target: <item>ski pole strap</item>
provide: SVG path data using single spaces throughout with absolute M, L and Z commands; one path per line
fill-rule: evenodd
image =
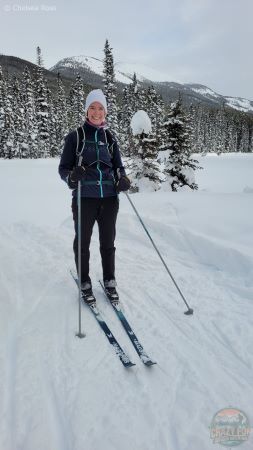
M 82 180 L 82 184 L 85 185 L 95 185 L 100 186 L 101 184 L 108 185 L 114 185 L 114 181 L 110 180 L 101 180 L 103 181 L 97 180 L 92 180 L 88 181 L 86 180 Z
M 76 129 L 77 142 L 76 147 L 76 153 L 77 157 L 81 157 L 79 156 L 83 154 L 83 152 L 85 144 L 85 132 L 83 127 L 80 127 Z M 80 145 L 82 147 L 79 149 Z

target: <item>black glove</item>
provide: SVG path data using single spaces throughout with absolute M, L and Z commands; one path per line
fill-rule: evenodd
M 86 174 L 86 170 L 84 166 L 76 166 L 70 173 L 68 179 L 68 186 L 72 189 L 76 189 L 78 185 L 78 181 L 80 181 L 84 178 Z
M 69 176 L 72 182 L 76 182 L 81 181 L 81 179 L 85 177 L 86 171 L 86 169 L 82 166 L 77 166 L 71 171 Z
M 117 193 L 124 191 L 127 191 L 130 187 L 130 181 L 128 177 L 124 175 L 123 176 L 122 175 L 116 185 L 116 189 Z

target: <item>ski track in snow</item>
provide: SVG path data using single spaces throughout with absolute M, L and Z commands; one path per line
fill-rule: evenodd
M 122 196 L 117 232 L 117 280 L 125 314 L 144 348 L 158 364 L 148 369 L 142 364 L 98 284 L 101 273 L 97 229 L 94 230 L 91 246 L 91 269 L 93 284 L 99 307 L 112 332 L 136 366 L 127 370 L 120 363 L 89 310 L 83 305 L 82 322 L 86 337 L 80 340 L 75 336 L 78 326 L 78 313 L 77 290 L 69 274 L 69 268 L 73 266 L 72 242 L 73 238 L 72 217 L 66 217 L 53 227 L 26 220 L 0 226 L 1 284 L 0 320 L 1 330 L 0 362 L 1 366 L 0 391 L 0 450 L 101 450 L 157 450 L 201 450 L 214 448 L 209 436 L 209 428 L 213 415 L 220 409 L 232 405 L 248 413 L 251 422 L 253 351 L 251 341 L 253 321 L 251 312 L 253 287 L 252 282 L 253 258 L 242 241 L 236 244 L 188 225 L 182 219 L 183 210 L 180 197 L 166 197 L 158 193 L 156 205 L 149 195 L 134 195 L 133 200 L 157 245 L 194 312 L 189 318 L 182 313 L 186 308 L 128 203 L 126 197 Z M 252 448 L 252 437 L 242 446 L 246 450 Z

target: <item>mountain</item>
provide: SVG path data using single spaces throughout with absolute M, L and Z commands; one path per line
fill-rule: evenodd
M 123 86 L 130 83 L 135 72 L 141 86 L 146 87 L 152 84 L 167 104 L 168 103 L 178 98 L 178 93 L 181 92 L 183 101 L 186 105 L 203 103 L 209 106 L 218 107 L 224 105 L 240 111 L 253 114 L 253 101 L 238 97 L 223 96 L 204 85 L 198 84 L 184 83 L 169 81 L 162 81 L 169 77 L 168 75 L 150 67 L 142 64 L 130 64 L 122 62 L 115 62 L 115 77 L 118 88 L 122 90 Z M 83 55 L 79 55 L 62 59 L 49 70 L 56 73 L 59 72 L 66 77 L 73 78 L 79 73 L 84 82 L 95 87 L 103 87 L 103 61 L 97 58 Z
M 13 56 L 4 55 L 0 55 L 0 65 L 2 68 L 4 75 L 16 76 L 19 78 L 21 78 L 23 72 L 26 66 L 27 66 L 31 74 L 36 71 L 37 65 L 30 62 L 26 60 Z M 55 93 L 57 86 L 57 72 L 49 70 L 42 68 L 43 74 L 47 80 L 48 86 L 53 93 Z M 69 90 L 71 85 L 73 81 L 73 76 L 69 77 L 66 73 L 62 73 L 62 80 L 64 85 L 67 90 Z M 86 86 L 86 90 L 89 88 Z
M 184 86 L 187 86 L 192 90 L 197 93 L 214 102 L 225 105 L 243 112 L 253 112 L 253 101 L 240 97 L 223 96 L 217 93 L 211 89 L 203 85 L 197 84 L 187 84 Z
M 135 72 L 140 86 L 145 87 L 153 85 L 157 91 L 162 97 L 167 104 L 178 98 L 178 93 L 181 92 L 183 103 L 187 105 L 203 103 L 209 107 L 219 107 L 224 105 L 242 112 L 253 114 L 253 101 L 239 97 L 222 96 L 206 86 L 199 84 L 182 83 L 171 81 L 161 81 L 170 76 L 155 69 L 142 64 L 130 64 L 122 62 L 115 62 L 115 76 L 119 94 L 121 93 L 124 86 L 130 83 Z M 74 78 L 79 73 L 83 80 L 85 91 L 88 91 L 92 87 L 103 87 L 103 61 L 97 58 L 82 55 L 62 59 L 49 70 L 43 68 L 44 75 L 48 82 L 48 85 L 54 94 L 57 87 L 57 79 L 58 71 L 61 75 L 65 89 L 69 90 Z M 0 64 L 5 74 L 21 77 L 26 65 L 32 73 L 36 70 L 37 65 L 25 60 L 14 56 L 0 55 Z
M 83 80 L 95 87 L 103 87 L 103 61 L 93 57 L 85 56 L 81 55 L 62 59 L 54 66 L 49 71 L 60 73 L 73 78 L 79 73 Z M 115 73 L 116 82 L 122 84 L 131 84 L 131 76 L 126 75 L 116 70 Z

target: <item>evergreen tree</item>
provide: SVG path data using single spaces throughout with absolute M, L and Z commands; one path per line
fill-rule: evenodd
M 148 134 L 142 133 L 139 138 L 139 147 L 140 151 L 139 152 L 143 161 L 143 168 L 142 175 L 150 180 L 154 182 L 154 187 L 156 191 L 159 188 L 161 179 L 160 172 L 160 166 L 157 160 L 158 154 L 158 146 L 157 141 L 155 136 L 152 132 Z
M 35 89 L 33 80 L 29 71 L 28 67 L 26 65 L 23 75 L 23 95 L 22 93 L 24 108 L 26 129 L 25 132 L 25 141 L 27 145 L 27 157 L 33 158 L 36 153 L 36 149 L 37 133 L 38 133 L 36 117 L 35 98 Z
M 238 149 L 239 152 L 243 152 L 244 153 L 249 151 L 249 130 L 248 125 L 246 120 L 245 120 L 241 122 L 240 127 L 240 143 Z
M 84 102 L 85 104 L 83 85 L 82 80 L 79 74 L 77 74 L 73 88 L 71 94 L 71 99 L 73 110 L 73 114 L 72 118 L 73 122 L 73 128 L 75 128 L 82 125 L 82 124 L 84 120 Z
M 123 96 L 122 103 L 120 107 L 119 118 L 119 127 L 118 138 L 122 155 L 130 157 L 131 153 L 131 146 L 130 142 L 131 138 L 131 132 L 130 121 L 132 116 L 131 112 L 130 101 L 129 87 L 127 85 L 123 90 Z
M 153 134 L 155 138 L 157 147 L 159 148 L 163 146 L 164 144 L 161 127 L 164 120 L 165 110 L 163 101 L 161 98 L 157 93 L 153 85 L 151 85 L 147 90 L 143 90 L 141 98 L 143 98 L 143 102 L 146 106 L 146 110 L 151 120 L 152 126 Z
M 69 129 L 73 129 L 77 126 L 75 122 L 74 109 L 74 90 L 73 86 L 72 86 L 69 92 L 69 94 L 66 100 L 67 108 L 67 121 Z
M 47 96 L 47 90 L 45 85 L 45 81 L 43 77 L 41 66 L 37 66 L 37 69 L 35 73 L 36 93 L 36 97 L 35 101 L 36 107 L 36 125 L 38 130 L 37 137 L 37 151 L 35 157 L 50 157 L 50 135 L 49 114 L 49 110 Z
M 66 96 L 65 93 L 62 81 L 60 75 L 60 73 L 58 73 L 57 82 L 57 93 L 55 109 L 56 127 L 55 131 L 56 135 L 56 140 L 58 147 L 58 153 L 60 152 L 61 146 L 63 143 L 64 136 L 68 133 L 69 129 L 68 125 L 67 104 Z
M 137 151 L 137 148 L 135 144 L 135 140 L 133 137 L 132 130 L 130 125 L 133 115 L 140 109 L 146 109 L 140 105 L 144 104 L 141 98 L 141 95 L 139 91 L 139 86 L 137 78 L 135 72 L 133 76 L 132 82 L 123 89 L 123 100 L 119 117 L 119 131 L 118 135 L 121 149 L 124 155 L 129 157 L 135 155 Z
M 37 54 L 37 59 L 36 64 L 40 67 L 44 67 L 44 63 L 40 47 L 38 45 L 36 50 Z
M 50 157 L 54 157 L 58 154 L 60 145 L 59 147 L 56 138 L 57 119 L 56 114 L 56 106 L 53 100 L 51 92 L 46 84 L 47 99 L 48 109 L 48 118 L 49 140 L 49 147 Z
M 133 114 L 139 110 L 146 110 L 146 106 L 143 101 L 143 97 L 142 99 L 140 98 L 139 85 L 136 74 L 134 71 L 132 82 L 129 86 L 129 93 L 131 112 L 131 116 L 132 118 Z
M 2 70 L 1 65 L 0 67 L 0 157 L 3 157 L 4 136 L 5 118 L 6 91 L 6 85 L 4 76 Z
M 118 137 L 119 128 L 118 127 L 118 114 L 116 98 L 116 89 L 114 69 L 114 63 L 113 58 L 112 49 L 109 45 L 108 40 L 106 40 L 104 51 L 105 56 L 104 59 L 104 67 L 103 71 L 104 77 L 104 90 L 107 101 L 108 116 L 107 119 L 109 125 L 116 137 Z
M 147 113 L 142 110 L 138 110 L 134 115 L 131 121 L 131 126 L 133 135 L 133 139 L 136 150 L 137 148 L 136 154 L 129 168 L 132 175 L 132 183 L 137 191 L 138 181 L 142 178 L 147 179 L 151 181 L 155 190 L 159 188 L 161 179 L 160 174 L 160 167 L 157 160 L 158 152 L 158 145 L 155 136 L 152 132 L 151 122 Z
M 179 187 L 187 185 L 192 189 L 196 189 L 198 188 L 197 184 L 193 181 L 192 171 L 196 170 L 198 161 L 191 159 L 190 136 L 191 131 L 189 127 L 188 121 L 182 109 L 182 104 L 179 96 L 179 100 L 171 104 L 171 110 L 166 121 L 162 124 L 167 133 L 167 138 L 166 147 L 169 152 L 169 156 L 167 160 L 165 171 L 169 176 L 172 190 L 177 191 Z
M 15 75 L 13 78 L 13 99 L 12 106 L 14 115 L 15 131 L 14 140 L 15 138 L 15 156 L 20 158 L 24 158 L 28 157 L 26 138 L 25 134 L 26 134 L 25 112 L 23 99 L 19 81 Z
M 6 82 L 5 103 L 5 115 L 4 119 L 3 140 L 3 149 L 2 156 L 5 158 L 11 159 L 17 156 L 15 145 L 15 115 L 14 111 L 13 90 L 13 86 L 11 83 L 10 79 L 7 78 Z

